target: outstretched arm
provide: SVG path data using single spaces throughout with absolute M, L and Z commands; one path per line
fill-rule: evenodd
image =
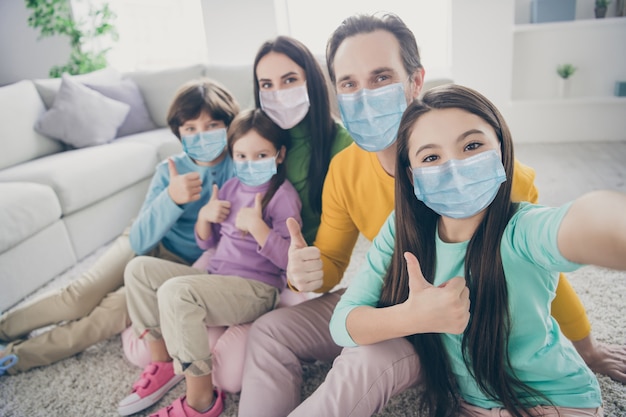
M 573 202 L 570 208 L 562 220 L 557 237 L 559 250 L 564 257 L 572 262 L 595 265 L 615 269 L 626 270 L 626 194 L 613 191 L 596 191 L 584 195 Z

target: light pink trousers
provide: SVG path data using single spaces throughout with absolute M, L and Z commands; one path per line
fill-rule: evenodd
M 334 308 L 340 297 L 341 292 L 333 292 L 291 307 L 278 309 L 265 314 L 254 322 L 248 334 L 248 342 L 239 407 L 239 417 L 323 416 L 328 417 L 336 416 L 345 417 L 370 416 L 382 410 L 391 397 L 418 383 L 420 366 L 418 357 L 410 343 L 404 338 L 389 340 L 378 344 L 343 349 L 334 343 L 329 333 L 329 322 Z M 302 402 L 301 393 L 303 378 L 302 361 L 311 363 L 316 361 L 333 362 L 333 366 L 317 390 Z

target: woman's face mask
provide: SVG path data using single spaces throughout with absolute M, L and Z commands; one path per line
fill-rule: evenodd
M 197 133 L 192 135 L 183 135 L 181 138 L 183 149 L 188 156 L 197 161 L 204 162 L 211 162 L 221 155 L 227 144 L 227 135 L 225 127 Z
M 308 113 L 310 105 L 306 83 L 296 87 L 271 91 L 260 91 L 259 96 L 261 107 L 268 117 L 283 129 L 289 129 L 301 122 Z

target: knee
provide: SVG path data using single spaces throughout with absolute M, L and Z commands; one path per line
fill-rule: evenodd
M 172 311 L 177 311 L 182 304 L 187 304 L 189 289 L 187 284 L 175 278 L 173 278 L 166 281 L 156 291 L 158 301 L 159 309 L 162 310 L 170 309 Z
M 264 314 L 253 322 L 248 334 L 249 343 L 254 344 L 255 340 L 271 339 L 274 340 L 282 340 L 282 334 L 290 333 L 290 329 L 293 323 L 289 315 L 284 312 L 288 309 L 277 309 Z
M 145 273 L 146 267 L 145 268 L 146 262 L 152 257 L 144 256 L 137 256 L 130 260 L 127 264 L 124 270 L 124 282 L 125 286 L 129 287 L 133 287 L 138 284 L 144 282 L 142 278 L 148 275 Z

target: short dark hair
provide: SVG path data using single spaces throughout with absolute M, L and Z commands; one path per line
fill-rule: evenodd
M 186 121 L 198 118 L 203 111 L 210 115 L 214 120 L 223 121 L 227 128 L 234 118 L 239 112 L 239 106 L 236 100 L 228 90 L 220 84 L 215 81 L 206 78 L 202 78 L 184 83 L 177 91 L 175 97 L 169 107 L 167 117 L 167 122 L 172 132 L 180 139 L 180 134 L 179 129 Z
M 364 14 L 359 14 L 348 17 L 339 25 L 331 35 L 327 43 L 326 52 L 326 61 L 330 78 L 333 84 L 336 82 L 334 67 L 334 60 L 337 50 L 343 41 L 349 37 L 364 33 L 370 33 L 380 29 L 388 32 L 395 36 L 399 43 L 401 56 L 404 68 L 409 76 L 422 67 L 418 47 L 413 33 L 399 17 L 392 13 L 386 13 L 381 16 L 374 14 L 370 15 Z

